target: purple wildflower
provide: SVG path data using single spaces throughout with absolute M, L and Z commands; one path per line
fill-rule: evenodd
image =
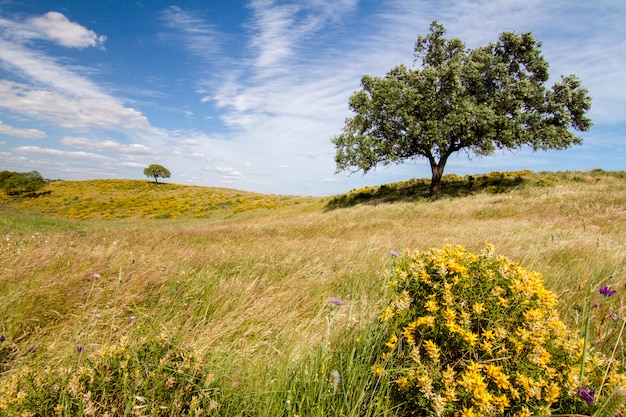
M 4 342 L 6 339 L 5 335 L 0 335 L 0 342 Z
M 579 388 L 578 392 L 581 398 L 589 404 L 593 404 L 595 401 L 595 390 L 589 388 L 585 388 L 581 387 L 582 388 Z
M 616 292 L 617 291 L 612 289 L 608 286 L 601 286 L 599 290 L 600 294 L 604 296 L 609 297 L 613 296 Z
M 132 259 L 131 260 L 131 264 L 135 264 L 135 262 L 136 262 L 134 258 Z
M 607 317 L 613 320 L 617 320 L 618 319 L 618 315 L 614 312 L 609 312 L 607 315 Z
M 331 298 L 329 302 L 338 306 L 342 306 L 343 304 L 343 302 L 339 299 L 334 297 L 332 298 Z
M 92 276 L 93 279 L 100 279 L 101 277 L 101 275 L 96 273 L 95 272 Z
M 83 352 L 84 348 L 83 346 L 79 346 L 77 347 L 77 351 L 80 355 Z
M 395 250 L 391 250 L 389 251 L 390 255 L 391 255 L 395 257 L 398 257 L 399 255 L 398 251 Z
M 137 317 L 133 315 L 129 317 L 130 322 L 131 321 L 135 321 L 137 318 Z

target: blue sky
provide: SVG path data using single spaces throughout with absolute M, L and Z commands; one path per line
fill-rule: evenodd
M 551 85 L 563 75 L 577 74 L 593 98 L 590 114 L 595 126 L 580 135 L 585 144 L 568 150 L 533 153 L 527 150 L 500 152 L 486 158 L 451 157 L 445 173 L 467 174 L 516 169 L 547 170 L 626 170 L 626 3 L 622 0 L 490 0 L 258 0 L 246 1 L 188 0 L 183 2 L 154 0 L 127 1 L 117 0 L 0 0 L 0 170 L 21 171 L 37 170 L 50 179 L 144 178 L 142 169 L 155 162 L 171 170 L 170 182 L 231 188 L 265 193 L 303 195 L 332 195 L 365 186 L 430 176 L 429 164 L 422 159 L 377 169 L 366 175 L 335 173 L 333 137 L 341 132 L 345 118 L 351 116 L 347 102 L 365 74 L 381 76 L 397 64 L 413 65 L 413 47 L 418 35 L 426 35 L 431 21 L 437 19 L 447 28 L 447 37 L 459 37 L 471 48 L 494 42 L 503 31 L 530 32 L 543 43 L 542 51 L 550 66 Z

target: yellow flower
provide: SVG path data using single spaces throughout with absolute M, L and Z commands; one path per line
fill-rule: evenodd
M 397 335 L 393 334 L 385 345 L 391 349 L 394 349 L 398 341 L 398 339 Z
M 508 308 L 510 304 L 510 300 L 508 298 L 504 297 L 497 297 L 498 300 L 497 300 L 496 304 L 501 307 L 506 308 Z
M 385 373 L 384 369 L 380 365 L 376 365 L 372 367 L 372 370 L 375 375 L 380 376 L 384 375 Z
M 501 414 L 503 414 L 505 409 L 505 408 L 510 406 L 510 402 L 508 398 L 505 394 L 501 394 L 503 395 L 493 397 L 493 403 L 498 409 Z
M 502 370 L 502 366 L 498 366 L 493 364 L 487 364 L 484 369 L 486 374 L 492 379 L 499 389 L 508 390 L 510 387 L 509 376 L 505 374 Z
M 484 387 L 480 386 L 473 389 L 473 402 L 480 410 L 485 411 L 489 410 L 492 405 L 493 395 Z
M 459 333 L 460 333 L 462 338 L 472 347 L 474 347 L 479 339 L 478 335 L 475 334 L 470 331 L 463 329 L 461 329 Z
M 439 307 L 437 303 L 433 298 L 430 299 L 424 303 L 424 307 L 428 312 L 433 313 L 437 312 L 439 309 Z
M 432 401 L 432 405 L 433 409 L 438 416 L 442 415 L 442 414 L 445 410 L 445 398 L 438 394 L 437 394 L 433 396 Z
M 495 251 L 495 249 L 494 245 L 488 242 L 485 243 L 485 244 L 487 251 L 488 254 L 490 255 L 494 253 Z
M 439 362 L 440 354 L 440 350 L 439 348 L 434 342 L 430 340 L 426 340 L 425 342 L 424 340 L 424 347 L 429 358 L 434 362 Z
M 448 322 L 454 322 L 456 318 L 456 312 L 453 310 L 449 308 L 446 308 L 444 312 L 444 319 Z
M 427 315 L 429 316 L 424 316 L 420 317 L 416 320 L 417 324 L 417 326 L 421 326 L 424 325 L 430 327 L 434 327 L 435 317 L 433 316 Z
M 474 412 L 473 406 L 469 408 L 463 407 L 463 409 L 460 415 L 460 417 L 478 417 L 482 414 Z
M 454 387 L 445 387 L 444 393 L 445 399 L 448 402 L 455 402 L 458 400 L 456 391 Z
M 549 404 L 551 404 L 557 401 L 561 391 L 561 389 L 557 382 L 552 382 L 547 386 L 545 390 L 544 397 L 545 401 Z
M 472 307 L 473 312 L 478 315 L 482 314 L 485 312 L 484 303 L 480 303 L 476 302 L 478 303 L 474 303 Z
M 410 307 L 412 300 L 412 299 L 409 293 L 405 290 L 400 294 L 392 304 L 392 307 L 397 311 L 402 311 L 406 310 Z
M 534 308 L 536 309 L 531 309 L 523 313 L 524 320 L 529 323 L 534 323 L 541 322 L 545 317 L 546 311 L 542 309 Z
M 416 344 L 415 335 L 416 328 L 418 327 L 417 321 L 413 321 L 413 322 L 406 326 L 403 330 L 403 335 L 410 345 L 412 346 Z
M 417 363 L 421 363 L 421 359 L 419 349 L 417 346 L 413 346 L 412 350 L 411 348 L 410 356 L 413 361 Z
M 482 365 L 472 361 L 467 366 L 459 382 L 460 386 L 461 385 L 468 390 L 482 389 L 486 389 L 487 385 L 483 378 L 481 374 L 481 369 Z
M 488 341 L 494 341 L 496 338 L 493 330 L 491 329 L 487 330 L 484 330 L 482 333 L 482 337 Z
M 551 309 L 557 306 L 558 300 L 556 294 L 548 290 L 543 287 L 537 289 L 537 295 L 540 301 L 545 308 Z
M 448 364 L 446 368 L 442 373 L 442 379 L 444 383 L 444 385 L 448 386 L 452 386 L 454 385 L 455 377 L 456 373 L 451 365 Z
M 408 378 L 404 377 L 398 378 L 395 382 L 401 390 L 406 390 L 409 386 L 409 382 Z
M 391 307 L 392 306 L 387 306 L 385 310 L 381 313 L 380 318 L 385 321 L 386 321 L 394 317 L 395 314 L 394 311 Z

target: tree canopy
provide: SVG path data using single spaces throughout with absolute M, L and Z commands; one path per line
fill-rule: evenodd
M 541 44 L 530 34 L 502 33 L 497 41 L 475 49 L 468 49 L 460 39 L 446 39 L 444 26 L 434 20 L 426 37 L 419 36 L 414 49 L 415 61 L 422 64 L 414 69 L 399 65 L 389 71 L 385 77 L 363 76 L 360 89 L 350 97 L 349 107 L 356 115 L 346 120 L 342 133 L 332 139 L 336 149 L 336 171 L 368 172 L 379 164 L 387 165 L 417 158 L 427 158 L 432 171 L 431 196 L 440 196 L 441 180 L 446 162 L 451 155 L 462 150 L 471 155 L 489 155 L 497 149 L 514 149 L 528 146 L 534 150 L 564 149 L 583 141 L 569 130 L 587 131 L 592 121 L 585 116 L 591 105 L 591 97 L 575 75 L 564 76 L 549 89 L 545 85 L 548 79 L 548 64 L 541 54 Z
M 4 190 L 7 195 L 16 195 L 29 193 L 34 195 L 36 191 L 44 187 L 46 183 L 44 179 L 38 171 L 32 171 L 20 173 L 21 172 L 12 172 L 7 170 L 0 172 L 0 188 Z
M 157 164 L 152 164 L 145 168 L 143 172 L 147 177 L 154 178 L 155 183 L 158 183 L 158 177 L 164 178 L 168 178 L 172 175 L 169 170 L 162 166 Z

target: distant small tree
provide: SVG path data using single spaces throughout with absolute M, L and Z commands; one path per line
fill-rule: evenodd
M 29 192 L 33 194 L 38 190 L 44 187 L 46 183 L 44 179 L 38 171 L 31 171 L 29 172 L 22 173 L 23 180 L 23 184 L 22 186 L 25 192 Z
M 162 166 L 157 164 L 152 164 L 145 168 L 143 172 L 147 177 L 154 178 L 156 184 L 158 182 L 158 177 L 164 178 L 168 178 L 172 175 L 169 170 Z
M 7 195 L 15 195 L 27 193 L 35 194 L 37 190 L 43 188 L 46 184 L 44 179 L 38 171 L 33 171 L 21 173 L 17 172 L 3 171 L 0 174 L 0 187 L 4 190 Z

